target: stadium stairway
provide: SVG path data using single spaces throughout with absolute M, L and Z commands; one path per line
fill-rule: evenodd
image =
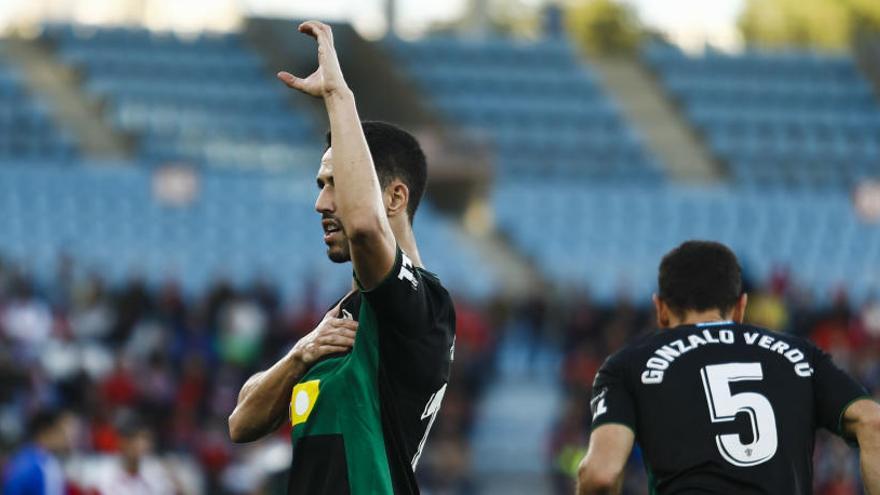
M 94 158 L 111 159 L 119 159 L 128 156 L 130 152 L 130 140 L 107 124 L 102 117 L 100 106 L 97 102 L 86 97 L 76 73 L 62 64 L 53 54 L 34 41 L 12 38 L 7 38 L 0 46 L 0 54 L 20 68 L 30 88 L 43 96 L 48 102 L 51 115 L 58 125 L 72 133 L 80 145 L 82 152 Z
M 853 53 L 859 66 L 863 73 L 869 78 L 873 85 L 876 94 L 880 97 L 880 34 L 864 34 L 853 46 Z
M 628 120 L 645 138 L 647 145 L 667 168 L 670 175 L 680 181 L 693 182 L 717 182 L 722 176 L 721 168 L 692 128 L 687 124 L 648 71 L 635 58 L 611 57 L 613 58 L 593 57 L 590 62 L 599 75 L 600 84 L 617 101 Z
M 503 277 L 503 286 L 499 288 L 501 296 L 516 298 L 527 294 L 543 276 L 534 264 L 525 261 L 521 252 L 517 251 L 509 242 L 502 239 L 496 231 L 468 229 L 466 225 L 459 229 L 459 235 L 465 237 L 469 243 L 481 256 L 486 262 L 491 264 L 494 271 Z
M 551 430 L 557 417 L 561 399 L 558 383 L 559 364 L 563 360 L 558 350 L 548 342 L 530 338 L 527 328 L 508 328 L 497 355 L 497 373 L 478 410 L 474 431 L 473 445 L 474 473 L 480 481 L 479 493 L 517 495 L 551 493 L 550 479 L 546 477 Z

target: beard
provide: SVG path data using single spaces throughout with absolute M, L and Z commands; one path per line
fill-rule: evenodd
M 350 248 L 348 240 L 341 223 L 338 219 L 325 212 L 322 216 L 322 223 L 325 229 L 325 242 L 327 246 L 327 257 L 334 263 L 345 263 L 351 260 Z M 326 234 L 328 226 L 336 230 L 331 234 Z
M 327 255 L 330 260 L 335 263 L 348 263 L 351 259 L 349 251 L 347 248 L 331 247 L 327 251 Z
M 327 255 L 331 262 L 336 263 L 346 263 L 351 261 L 350 248 L 347 239 L 342 239 L 329 245 L 327 249 Z

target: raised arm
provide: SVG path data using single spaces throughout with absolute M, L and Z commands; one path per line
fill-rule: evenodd
M 289 408 L 291 391 L 293 387 L 316 361 L 329 354 L 347 352 L 353 345 L 358 322 L 334 317 L 339 306 L 327 313 L 319 325 L 310 333 L 298 341 L 292 349 L 269 369 L 255 374 L 249 378 L 240 391 L 237 404 L 228 420 L 230 437 L 233 442 L 240 443 L 255 441 L 276 430 L 284 420 Z
M 581 462 L 578 470 L 577 495 L 584 495 L 615 494 L 620 493 L 623 478 L 622 474 L 634 443 L 634 435 L 632 430 L 628 427 L 616 424 L 605 424 L 596 428 L 591 434 L 588 452 Z
M 868 495 L 880 495 L 880 404 L 868 399 L 861 399 L 850 405 L 844 413 L 842 426 L 845 433 L 856 438 L 859 446 L 863 484 Z
M 299 26 L 300 31 L 316 39 L 318 46 L 318 69 L 305 79 L 298 78 L 286 72 L 280 72 L 277 77 L 290 87 L 324 100 L 330 122 L 334 185 L 336 192 L 336 207 L 346 235 L 349 239 L 354 269 L 362 288 L 369 289 L 379 284 L 392 269 L 396 254 L 396 241 L 386 214 L 382 191 L 361 125 L 353 94 L 345 82 L 335 50 L 331 27 L 316 21 L 308 21 Z

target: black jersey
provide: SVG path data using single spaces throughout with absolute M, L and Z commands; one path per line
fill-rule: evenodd
M 606 360 L 595 379 L 592 403 L 593 427 L 614 423 L 631 427 L 644 454 L 652 494 L 745 494 L 795 495 L 812 493 L 812 460 L 815 431 L 821 426 L 841 435 L 842 415 L 850 403 L 867 395 L 866 390 L 833 364 L 829 356 L 806 340 L 750 326 L 726 322 L 682 326 L 656 333 L 621 350 Z
M 445 393 L 454 351 L 455 316 L 451 298 L 436 276 L 413 265 L 398 248 L 395 264 L 387 278 L 372 290 L 356 292 L 342 301 L 339 317 L 355 318 L 359 323 L 354 346 L 349 353 L 329 357 L 316 363 L 292 390 L 290 408 L 292 431 L 293 456 L 288 488 L 289 494 L 415 494 L 419 491 L 413 474 Z

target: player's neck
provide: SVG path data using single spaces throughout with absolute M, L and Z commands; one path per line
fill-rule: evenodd
M 413 263 L 417 267 L 423 267 L 413 230 L 408 221 L 403 221 L 397 222 L 391 222 L 391 227 L 397 242 L 401 249 Z
M 401 250 L 403 251 L 416 267 L 423 267 L 418 250 L 414 235 L 411 228 L 408 224 L 405 226 L 399 226 L 392 222 L 391 225 L 397 243 Z M 357 291 L 359 288 L 356 280 L 352 277 L 352 292 Z
M 680 320 L 672 320 L 670 326 L 673 328 L 678 326 L 703 324 L 708 323 L 723 322 L 732 320 L 729 316 L 722 315 L 718 310 L 712 310 L 708 311 L 687 311 Z

